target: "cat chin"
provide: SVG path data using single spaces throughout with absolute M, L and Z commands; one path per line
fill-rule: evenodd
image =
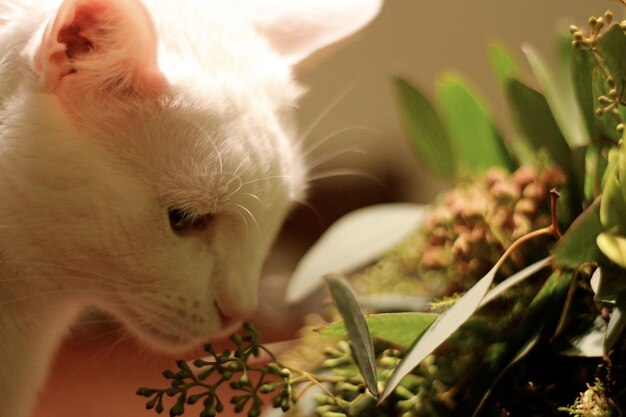
M 242 326 L 242 322 L 233 322 L 207 335 L 202 336 L 189 334 L 184 334 L 179 330 L 179 331 L 153 326 L 149 323 L 143 323 L 135 333 L 136 335 L 144 344 L 153 349 L 164 353 L 179 354 L 190 351 L 199 347 L 204 343 L 225 339 L 234 333 Z
M 182 353 L 194 349 L 207 342 L 224 339 L 236 332 L 242 326 L 242 321 L 230 319 L 224 316 L 217 307 L 215 313 L 206 318 L 207 324 L 201 328 L 196 328 L 184 321 L 175 324 L 164 320 L 158 321 L 153 318 L 129 309 L 123 312 L 112 313 L 121 319 L 134 336 L 144 344 L 154 350 L 166 353 Z

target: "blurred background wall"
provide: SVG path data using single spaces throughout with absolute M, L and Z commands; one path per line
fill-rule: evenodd
M 313 181 L 311 195 L 313 203 L 341 205 L 367 204 L 366 198 L 351 195 L 350 190 L 368 190 L 372 202 L 384 198 L 428 202 L 443 185 L 431 177 L 420 167 L 409 146 L 399 118 L 391 78 L 394 74 L 406 76 L 426 92 L 432 93 L 436 77 L 443 71 L 453 69 L 465 75 L 483 94 L 499 122 L 505 122 L 504 102 L 500 96 L 487 58 L 485 46 L 494 39 L 509 47 L 519 62 L 526 62 L 520 47 L 525 42 L 532 44 L 546 57 L 550 56 L 557 26 L 567 29 L 572 22 L 583 29 L 590 15 L 600 16 L 609 8 L 613 9 L 616 19 L 620 19 L 623 7 L 616 1 L 598 0 L 552 0 L 548 1 L 456 0 L 386 0 L 381 14 L 372 24 L 351 40 L 327 53 L 323 52 L 301 68 L 299 79 L 309 88 L 309 94 L 302 100 L 298 118 L 303 129 L 311 125 L 324 111 L 328 112 L 308 135 L 305 148 L 327 140 L 309 154 L 309 162 L 314 165 L 342 150 L 365 151 L 367 154 L 349 154 L 313 168 L 313 178 L 328 170 L 349 168 L 367 172 L 382 182 L 384 190 L 380 190 L 371 180 L 356 176 Z M 324 193 L 334 194 L 332 189 L 338 187 L 344 191 L 328 200 L 318 196 Z M 343 197 L 353 202 L 342 202 Z

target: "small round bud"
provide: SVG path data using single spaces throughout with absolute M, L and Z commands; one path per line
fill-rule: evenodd
M 603 17 L 599 17 L 596 22 L 596 31 L 599 31 L 605 24 L 606 23 Z
M 615 87 L 615 83 L 613 78 L 612 76 L 608 76 L 606 82 L 607 80 L 607 83 L 610 88 L 614 88 Z
M 270 373 L 276 375 L 280 375 L 281 370 L 280 366 L 276 363 L 274 362 L 272 362 L 268 364 L 267 367 Z
M 625 124 L 621 123 L 616 126 L 616 128 L 617 132 L 621 134 L 624 132 L 624 125 Z
M 609 96 L 613 98 L 617 97 L 617 90 L 614 88 L 613 88 L 608 92 Z
M 233 334 L 235 335 L 231 336 L 231 340 L 238 346 L 241 345 L 242 341 L 242 339 L 241 335 L 237 334 Z
M 597 18 L 593 17 L 590 17 L 588 21 L 588 25 L 594 30 L 597 24 Z
M 599 98 L 598 96 L 598 102 L 603 105 L 608 105 L 613 101 L 608 98 L 609 97 L 604 96 L 600 96 Z
M 157 391 L 156 389 L 144 388 L 139 388 L 135 395 L 137 395 L 145 397 L 149 397 L 156 393 Z
M 625 21 L 621 21 L 620 24 L 621 29 L 625 31 L 626 31 L 626 19 Z
M 569 30 L 570 34 L 574 35 L 576 32 L 580 32 L 580 30 L 577 26 L 573 25 L 570 25 Z
M 291 375 L 291 371 L 287 368 L 283 368 L 280 372 L 281 376 L 286 377 L 292 376 Z
M 250 381 L 247 373 L 245 373 L 240 377 L 239 382 L 242 386 L 248 386 L 250 385 Z
M 605 110 L 602 108 L 597 108 L 595 111 L 595 115 L 599 117 L 604 115 L 605 114 Z
M 609 10 L 607 10 L 604 14 L 603 18 L 606 23 L 606 24 L 610 24 L 612 22 L 613 16 L 612 12 Z

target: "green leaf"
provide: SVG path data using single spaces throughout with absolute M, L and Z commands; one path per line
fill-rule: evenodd
M 408 348 L 437 318 L 437 314 L 429 313 L 385 313 L 366 316 L 366 321 L 372 337 L 384 340 L 399 346 L 404 349 Z M 342 336 L 346 335 L 346 329 L 343 321 L 332 323 L 319 329 L 320 333 L 325 335 Z
M 542 94 L 515 79 L 509 82 L 508 91 L 512 109 L 519 128 L 533 148 L 538 151 L 545 148 L 549 153 L 551 159 L 564 169 L 570 178 L 573 171 L 573 164 L 570 147 L 564 138 L 554 118 L 546 100 Z
M 414 232 L 423 219 L 426 208 L 422 205 L 403 203 L 396 203 L 371 206 L 354 211 L 341 218 L 330 227 L 299 262 L 288 285 L 286 293 L 286 301 L 291 304 L 300 301 L 312 293 L 321 286 L 323 277 L 330 273 L 348 273 L 365 266 L 373 261 Z
M 395 388 L 406 375 L 410 372 L 425 358 L 429 355 L 467 321 L 482 304 L 484 299 L 502 262 L 499 262 L 449 309 L 441 315 L 411 347 L 388 381 L 384 391 L 378 401 L 383 401 Z M 519 282 L 520 277 L 528 277 L 549 264 L 544 260 L 536 263 L 515 274 L 509 282 Z M 500 289 L 495 295 L 489 297 L 489 301 L 504 291 Z M 507 283 L 506 288 L 512 286 Z
M 597 244 L 601 251 L 612 261 L 624 268 L 626 268 L 626 237 L 621 236 L 610 233 L 601 233 L 597 238 Z
M 571 59 L 571 69 L 573 86 L 575 94 L 588 134 L 593 138 L 598 138 L 599 134 L 599 128 L 595 113 L 596 98 L 594 97 L 593 84 L 593 76 L 594 70 L 597 66 L 597 60 L 592 52 L 578 48 L 572 48 Z
M 571 87 L 566 83 L 570 80 L 564 80 L 560 83 L 553 77 L 544 61 L 535 49 L 528 45 L 524 45 L 522 49 L 526 55 L 530 65 L 545 95 L 545 97 L 554 117 L 556 123 L 569 144 L 573 146 L 579 146 L 587 143 L 588 140 L 581 116 L 574 97 Z
M 626 234 L 626 225 L 624 221 L 626 214 L 626 201 L 624 197 L 620 180 L 620 166 L 622 162 L 621 149 L 615 148 L 609 152 L 609 163 L 603 181 L 603 190 L 601 198 L 600 217 L 601 222 L 605 230 L 609 230 L 614 234 Z
M 549 256 L 530 265 L 501 282 L 487 293 L 481 302 L 480 307 L 485 305 L 502 295 L 505 291 L 532 276 L 537 272 L 550 265 L 553 261 L 553 257 Z
M 596 238 L 603 230 L 600 220 L 600 201 L 599 198 L 589 207 L 574 221 L 555 248 L 553 252 L 555 257 L 555 262 L 560 265 L 572 268 L 576 268 L 584 263 L 595 261 L 601 259 L 601 254 L 596 242 Z
M 363 377 L 370 392 L 377 398 L 378 392 L 375 356 L 374 349 L 370 333 L 365 319 L 351 291 L 345 282 L 337 276 L 327 276 L 326 281 L 332 297 L 339 312 L 343 319 L 348 334 L 348 338 L 351 343 L 353 356 L 361 374 Z
M 596 116 L 596 122 L 599 129 L 604 135 L 606 137 L 616 142 L 620 139 L 621 136 L 616 128 L 620 122 L 620 118 L 612 112 L 609 111 L 600 116 Z M 596 99 L 601 96 L 608 96 L 610 88 L 608 87 L 607 80 L 607 76 L 601 67 L 596 67 L 593 72 L 592 79 L 593 95 Z M 597 102 L 594 102 L 594 106 L 601 107 Z
M 517 80 L 513 79 L 509 83 L 508 92 L 513 114 L 519 128 L 526 138 L 529 144 L 537 151 L 544 149 L 548 151 L 550 158 L 564 170 L 570 180 L 568 200 L 569 204 L 569 214 L 574 215 L 581 211 L 582 192 L 584 188 L 584 174 L 575 160 L 571 149 L 563 136 L 546 100 L 542 94 Z M 583 162 L 582 157 L 579 162 Z
M 447 74 L 437 81 L 437 93 L 441 105 L 446 127 L 453 144 L 453 149 L 457 152 L 459 159 L 459 165 L 467 169 L 480 172 L 494 166 L 502 166 L 510 171 L 515 168 L 515 164 L 482 101 L 474 90 L 459 75 Z
M 614 79 L 616 88 L 618 92 L 618 96 L 622 97 L 624 93 L 624 74 L 626 74 L 626 36 L 620 25 L 616 22 L 603 32 L 597 44 L 597 48 L 603 58 L 604 64 Z
M 426 96 L 406 80 L 400 77 L 394 78 L 396 90 L 400 101 L 400 110 L 405 127 L 409 135 L 413 147 L 419 158 L 430 170 L 448 180 L 454 179 L 456 175 L 456 159 L 454 155 L 451 142 L 437 113 Z
M 487 51 L 491 66 L 500 87 L 502 91 L 506 91 L 508 81 L 513 78 L 518 78 L 521 73 L 519 69 L 519 65 L 517 63 L 504 46 L 496 42 L 493 42 L 488 45 Z

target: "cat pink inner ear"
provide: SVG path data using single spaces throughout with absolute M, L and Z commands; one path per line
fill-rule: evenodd
M 75 91 L 95 91 L 112 88 L 119 90 L 130 89 L 142 91 L 160 89 L 164 83 L 164 78 L 158 68 L 157 59 L 157 39 L 149 14 L 137 0 L 64 0 L 53 18 L 47 26 L 38 49 L 34 57 L 34 69 L 43 77 L 45 89 L 58 93 L 64 84 L 70 84 Z
M 306 58 L 317 50 L 342 39 L 356 32 L 371 21 L 379 12 L 384 0 L 299 0 L 295 1 L 275 0 L 249 0 L 244 2 L 254 26 L 266 37 L 274 49 L 292 63 L 296 63 Z

